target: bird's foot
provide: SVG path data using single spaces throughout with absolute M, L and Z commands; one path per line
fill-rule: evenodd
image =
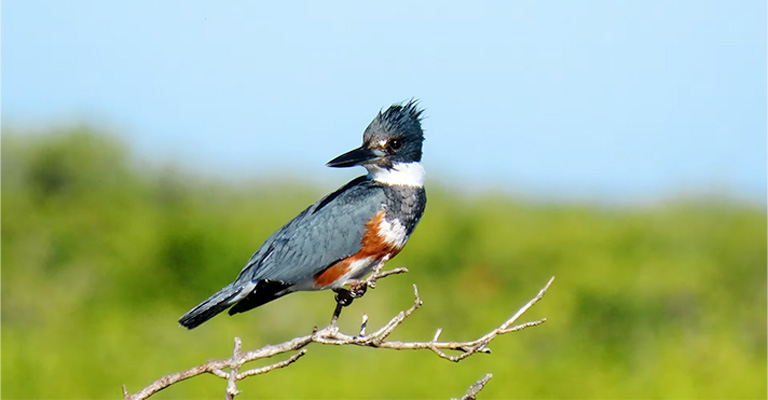
M 366 292 L 368 287 L 368 283 L 363 280 L 356 280 L 351 282 L 349 291 L 351 298 L 359 298 L 363 296 Z
M 341 313 L 342 308 L 347 306 L 351 304 L 354 299 L 348 290 L 341 288 L 337 289 L 333 289 L 336 293 L 335 297 L 336 303 L 337 303 L 330 323 L 327 329 L 329 329 L 332 331 L 338 331 L 337 322 L 339 317 Z
M 353 295 L 350 291 L 346 289 L 341 288 L 333 290 L 336 292 L 335 299 L 338 305 L 345 307 L 351 304 L 357 296 Z
M 341 312 L 342 308 L 350 305 L 356 297 L 357 298 L 362 297 L 366 292 L 368 285 L 366 281 L 357 280 L 350 282 L 350 290 L 348 290 L 343 288 L 333 289 L 336 293 L 335 298 L 337 304 L 332 317 L 331 323 L 328 327 L 332 329 L 336 328 L 336 324 Z

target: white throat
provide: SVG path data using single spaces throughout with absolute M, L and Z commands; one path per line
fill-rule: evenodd
M 416 187 L 423 187 L 426 172 L 421 163 L 422 162 L 412 162 L 408 163 L 395 163 L 392 169 L 383 168 L 375 165 L 367 165 L 368 175 L 369 178 L 378 182 L 389 185 L 402 185 Z

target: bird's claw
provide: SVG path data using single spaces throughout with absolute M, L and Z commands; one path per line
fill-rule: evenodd
M 368 285 L 366 281 L 359 281 L 351 284 L 349 292 L 351 297 L 354 298 L 360 298 L 366 293 Z
M 338 304 L 345 307 L 351 304 L 356 296 L 352 295 L 350 291 L 345 289 L 337 289 L 336 292 L 335 299 Z

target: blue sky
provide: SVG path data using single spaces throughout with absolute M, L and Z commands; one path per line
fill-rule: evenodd
M 765 1 L 510 1 L 488 2 L 398 1 L 376 2 L 138 1 L 14 1 L 2 2 L 2 123 L 4 127 L 44 127 L 84 121 L 119 132 L 140 159 L 174 162 L 218 179 L 238 179 L 285 174 L 318 180 L 320 187 L 333 187 L 362 172 L 324 168 L 325 161 L 360 144 L 363 129 L 380 109 L 415 96 L 426 110 L 425 165 L 433 182 L 505 191 L 534 197 L 639 202 L 688 192 L 721 193 L 762 202 L 766 196 L 766 7 Z

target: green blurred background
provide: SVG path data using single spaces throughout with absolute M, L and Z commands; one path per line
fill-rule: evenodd
M 562 202 L 536 202 L 493 193 L 457 194 L 428 183 L 429 204 L 424 218 L 405 251 L 387 265 L 409 267 L 410 274 L 391 277 L 343 312 L 341 328 L 354 333 L 364 312 L 370 316 L 369 326 L 377 327 L 412 303 L 412 283 L 417 283 L 425 305 L 394 333 L 393 340 L 430 340 L 436 328 L 443 327 L 442 339 L 471 340 L 498 325 L 556 275 L 551 291 L 523 319 L 548 318 L 544 325 L 498 338 L 491 345 L 492 355 L 477 355 L 455 365 L 430 353 L 312 345 L 304 358 L 288 368 L 240 382 L 241 398 L 443 398 L 459 396 L 487 371 L 495 375 L 480 397 L 484 398 L 766 398 L 766 215 L 762 205 L 691 195 L 643 206 L 603 206 Z M 172 166 L 148 166 L 112 134 L 80 126 L 33 133 L 3 129 L 2 146 L 2 392 L 3 398 L 117 398 L 124 383 L 133 393 L 162 375 L 230 354 L 234 335 L 242 338 L 245 350 L 283 341 L 327 323 L 334 304 L 330 292 L 295 294 L 240 316 L 220 316 L 190 332 L 175 323 L 181 314 L 231 280 L 265 237 L 331 188 L 300 182 L 285 184 L 263 181 L 221 183 Z M 178 384 L 156 395 L 157 399 L 223 397 L 225 381 L 208 375 Z

